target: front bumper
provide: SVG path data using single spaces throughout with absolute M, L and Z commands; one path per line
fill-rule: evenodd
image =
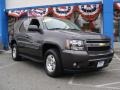
M 112 59 L 114 54 L 113 50 L 111 49 L 110 51 L 98 52 L 93 52 L 79 51 L 65 50 L 62 52 L 62 60 L 63 68 L 69 70 L 76 70 L 89 69 L 93 69 L 102 68 L 108 66 Z M 97 66 L 99 61 L 103 61 L 104 63 L 104 65 L 100 67 Z

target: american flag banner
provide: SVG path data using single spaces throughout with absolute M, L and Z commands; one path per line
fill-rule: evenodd
M 53 7 L 53 14 L 55 17 L 66 18 L 70 18 L 73 12 L 74 6 L 63 6 L 59 7 Z
M 43 17 L 47 15 L 49 10 L 48 8 L 35 8 L 37 9 L 32 9 L 28 11 L 27 15 L 29 16 L 27 17 Z

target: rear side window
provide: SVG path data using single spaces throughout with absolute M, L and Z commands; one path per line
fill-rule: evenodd
M 23 22 L 20 27 L 19 31 L 22 32 L 27 32 L 30 22 L 30 19 L 28 19 L 24 21 Z
M 14 32 L 17 33 L 18 33 L 21 25 L 22 25 L 23 21 L 24 20 L 21 20 L 17 21 L 14 25 Z

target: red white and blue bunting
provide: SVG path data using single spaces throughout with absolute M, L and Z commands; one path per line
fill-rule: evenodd
M 114 20 L 118 21 L 119 19 L 120 21 L 120 3 L 114 3 L 114 10 L 115 8 L 114 13 Z
M 53 7 L 53 16 L 61 18 L 68 18 L 68 20 L 71 16 L 73 12 L 73 8 L 75 7 L 71 6 L 62 6 L 60 7 Z
M 114 5 L 115 9 L 120 10 L 120 3 L 115 3 Z
M 64 6 L 49 8 L 38 8 L 23 10 L 12 10 L 8 11 L 8 15 L 11 16 L 16 17 L 20 17 L 24 15 L 28 16 L 29 17 L 43 17 L 49 15 L 47 14 L 51 14 L 51 16 L 62 18 L 70 19 L 74 11 L 80 12 L 80 14 L 84 20 L 85 19 L 87 21 L 91 22 L 95 20 L 99 15 L 101 11 L 101 4 L 89 4 L 87 5 L 71 6 Z M 78 9 L 76 8 L 77 6 L 78 8 Z
M 38 8 L 34 9 L 22 10 L 12 10 L 8 11 L 8 15 L 11 16 L 19 18 L 20 17 L 24 15 L 28 16 L 29 17 L 43 17 L 47 15 L 49 11 L 49 9 L 47 8 Z
M 26 14 L 26 10 L 10 10 L 9 12 L 8 10 L 8 15 L 14 17 L 18 18 Z
M 35 9 L 32 9 L 28 11 L 28 17 L 43 17 L 47 15 L 48 14 L 48 10 L 50 9 L 47 8 L 39 8 Z
M 90 30 L 94 30 L 95 27 L 93 22 L 95 21 L 101 12 L 101 5 L 99 4 L 89 4 L 85 5 L 79 5 L 78 7 L 80 14 L 84 20 L 88 21 L 90 24 L 90 28 L 89 26 Z
M 99 4 L 88 4 L 86 5 L 79 5 L 79 11 L 81 15 L 83 18 L 84 19 L 88 21 L 92 21 L 96 19 L 100 13 L 101 11 L 101 5 Z

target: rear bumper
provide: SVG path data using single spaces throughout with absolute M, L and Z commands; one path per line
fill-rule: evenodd
M 88 69 L 103 68 L 107 66 L 108 66 L 112 59 L 114 54 L 113 50 L 111 49 L 110 51 L 104 52 L 100 53 L 102 52 L 96 53 L 97 52 L 91 53 L 89 53 L 85 51 L 79 51 L 65 50 L 62 52 L 62 58 L 63 68 L 69 70 L 79 70 Z M 97 66 L 99 61 L 103 61 L 104 62 L 103 66 L 99 67 Z

